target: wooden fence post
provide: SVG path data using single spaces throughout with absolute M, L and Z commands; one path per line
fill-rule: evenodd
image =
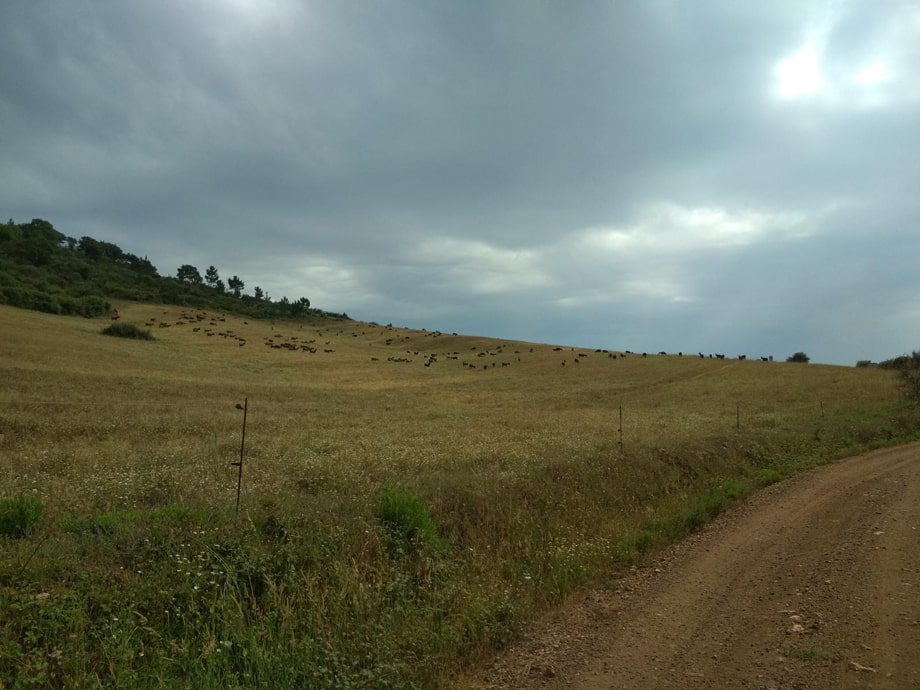
M 243 407 L 237 404 L 237 408 L 243 410 L 243 417 L 239 461 L 230 464 L 238 467 L 238 478 L 236 498 L 236 513 L 239 513 L 241 490 L 242 475 L 245 443 L 247 415 L 248 411 L 248 398 L 245 397 Z

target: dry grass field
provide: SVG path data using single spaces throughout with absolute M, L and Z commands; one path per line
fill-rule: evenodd
M 268 323 L 177 307 L 118 303 L 120 321 L 151 330 L 153 341 L 102 336 L 109 320 L 59 317 L 0 306 L 0 499 L 38 498 L 43 514 L 26 537 L 0 539 L 0 687 L 447 687 L 452 673 L 510 640 L 520 623 L 590 579 L 632 563 L 646 551 L 693 529 L 747 491 L 833 457 L 910 437 L 918 427 L 915 413 L 900 406 L 891 372 L 819 365 L 597 351 L 338 321 Z M 240 514 L 235 506 L 244 402 L 247 406 Z

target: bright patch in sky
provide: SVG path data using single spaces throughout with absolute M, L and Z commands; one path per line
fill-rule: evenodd
M 546 284 L 547 278 L 540 270 L 535 261 L 536 253 L 530 250 L 511 250 L 493 246 L 485 242 L 439 237 L 426 240 L 417 248 L 409 253 L 413 260 L 422 264 L 440 265 L 443 277 L 472 293 L 501 293 L 530 288 Z
M 776 79 L 776 92 L 780 97 L 789 99 L 809 95 L 820 90 L 823 84 L 822 74 L 816 49 L 813 44 L 807 43 L 799 52 L 779 62 L 773 71 Z
M 660 203 L 648 209 L 638 224 L 628 228 L 591 228 L 584 232 L 585 241 L 599 248 L 615 251 L 649 251 L 663 254 L 749 245 L 759 240 L 768 232 L 774 237 L 795 236 L 801 233 L 804 219 L 800 214 L 789 212 L 765 212 L 744 209 L 736 210 L 714 207 L 687 207 L 671 203 Z
M 854 81 L 863 86 L 869 87 L 891 81 L 892 75 L 886 64 L 881 62 L 877 62 L 867 66 L 854 75 Z

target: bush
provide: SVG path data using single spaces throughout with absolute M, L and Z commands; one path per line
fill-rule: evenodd
M 797 352 L 791 356 L 787 358 L 787 362 L 807 363 L 810 361 L 810 357 L 806 353 L 802 352 Z
M 111 305 L 101 297 L 94 295 L 85 296 L 76 298 L 66 297 L 62 297 L 60 301 L 62 313 L 70 315 L 80 315 L 88 317 L 99 316 L 111 312 Z
M 153 340 L 154 338 L 149 330 L 144 329 L 129 323 L 114 323 L 102 330 L 102 334 L 117 337 L 137 339 L 148 340 Z
M 911 366 L 911 357 L 907 355 L 901 355 L 891 359 L 881 361 L 878 366 L 882 369 L 893 370 L 900 370 Z
M 7 287 L 2 289 L 3 295 L 3 302 L 15 307 L 54 314 L 61 314 L 61 307 L 58 301 L 48 293 L 28 288 L 11 287 Z
M 909 356 L 905 356 L 902 360 L 901 366 L 897 369 L 898 373 L 899 383 L 902 393 L 907 400 L 911 402 L 920 404 L 920 351 L 915 351 Z
M 41 517 L 43 508 L 39 499 L 28 496 L 19 495 L 11 498 L 0 500 L 0 534 L 17 538 L 27 537 Z
M 416 553 L 427 548 L 442 550 L 444 545 L 437 535 L 436 525 L 430 516 L 422 498 L 413 492 L 399 489 L 386 489 L 380 494 L 375 512 L 376 517 L 393 550 L 399 554 Z

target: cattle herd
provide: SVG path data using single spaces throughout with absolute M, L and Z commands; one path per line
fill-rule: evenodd
M 420 363 L 426 368 L 431 368 L 440 362 L 459 361 L 462 367 L 471 371 L 501 369 L 522 361 L 522 356 L 534 354 L 535 350 L 550 348 L 553 353 L 568 353 L 559 361 L 563 368 L 569 363 L 577 365 L 590 354 L 559 346 L 524 346 L 504 341 L 494 341 L 490 346 L 474 345 L 465 350 L 445 348 L 440 352 L 426 352 L 418 348 L 419 337 L 435 341 L 445 337 L 441 331 L 414 330 L 394 327 L 390 324 L 384 326 L 374 323 L 337 322 L 321 328 L 315 328 L 307 324 L 296 325 L 298 335 L 285 335 L 276 331 L 271 322 L 272 333 L 262 338 L 263 345 L 271 349 L 311 354 L 334 354 L 336 338 L 367 338 L 369 347 L 400 350 L 383 358 L 377 354 L 368 356 L 370 362 L 407 364 Z M 201 311 L 191 313 L 183 312 L 174 322 L 151 318 L 145 325 L 163 328 L 192 326 L 191 331 L 207 337 L 217 337 L 233 341 L 240 348 L 247 344 L 246 338 L 221 325 L 226 322 L 226 317 Z M 617 351 L 598 348 L 593 352 L 608 359 L 624 359 L 628 356 L 649 357 L 647 352 L 636 353 L 630 350 Z M 726 360 L 726 354 L 698 352 L 696 356 L 702 359 Z M 470 338 L 460 338 L 457 333 L 450 333 L 451 343 L 455 348 L 463 341 L 469 342 Z M 773 356 L 761 356 L 760 361 L 773 362 Z M 741 354 L 735 358 L 739 361 L 747 360 L 748 356 Z M 658 356 L 667 356 L 667 351 L 657 351 Z M 685 352 L 679 351 L 675 355 L 683 358 Z M 293 328 L 292 324 L 286 324 L 285 329 Z M 249 322 L 243 321 L 243 326 L 249 326 Z M 522 347 L 528 350 L 522 354 Z M 377 334 L 382 330 L 383 337 Z

